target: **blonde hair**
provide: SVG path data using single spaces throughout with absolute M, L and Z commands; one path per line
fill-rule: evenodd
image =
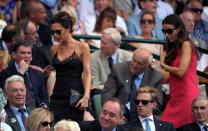
M 73 31 L 76 31 L 78 22 L 78 19 L 76 11 L 73 6 L 67 5 L 63 6 L 60 10 L 60 11 L 65 12 L 73 18 L 73 28 L 72 26 Z
M 151 97 L 151 100 L 155 102 L 159 101 L 158 100 L 158 90 L 155 88 L 149 86 L 145 86 L 143 87 L 139 87 L 139 89 L 137 91 L 137 95 L 141 93 L 149 93 Z
M 42 121 L 45 117 L 50 117 L 51 121 L 55 120 L 54 119 L 53 116 L 51 112 L 43 108 L 37 108 L 33 110 L 29 115 L 26 121 L 26 123 L 25 127 L 26 131 L 38 131 L 40 125 Z
M 7 67 L 9 62 L 10 62 L 11 58 L 11 57 L 8 51 L 3 49 L 0 49 L 0 71 L 3 70 L 3 67 Z
M 62 120 L 58 122 L 57 122 L 54 127 L 55 131 L 58 131 L 56 130 L 60 127 L 66 130 L 70 129 L 68 130 L 73 131 L 80 131 L 80 128 L 77 122 L 69 120 Z

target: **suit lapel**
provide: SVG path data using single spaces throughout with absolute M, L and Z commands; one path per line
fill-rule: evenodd
M 128 69 L 125 70 L 127 71 L 123 74 L 127 74 L 124 76 L 125 80 L 124 78 L 125 82 L 125 86 L 124 84 L 125 88 L 127 88 L 128 90 L 127 94 L 129 94 L 131 89 L 132 82 L 131 78 L 130 65 L 130 61 L 128 64 Z
M 162 125 L 159 120 L 158 120 L 154 117 L 155 130 L 158 131 L 160 131 L 160 126 Z
M 110 70 L 106 57 L 102 54 L 100 52 L 101 62 L 102 64 L 106 73 L 106 74 L 110 74 Z
M 140 87 L 147 85 L 147 83 L 150 83 L 151 77 L 152 77 L 149 71 L 151 70 L 149 69 L 147 70 L 145 70 L 144 73 L 143 79 L 142 79 Z M 153 85 L 149 85 L 147 86 L 151 86 Z
M 7 116 L 6 123 L 11 126 L 11 128 L 15 131 L 21 131 L 21 129 L 17 119 L 15 115 L 10 108 L 9 105 L 6 105 L 5 109 L 8 117 Z

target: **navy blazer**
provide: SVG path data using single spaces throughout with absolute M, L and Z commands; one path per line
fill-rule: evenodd
M 196 122 L 192 122 L 194 123 L 187 124 L 177 129 L 177 131 L 201 131 L 201 130 L 199 126 Z
M 42 103 L 45 103 L 47 105 L 49 104 L 48 95 L 46 91 L 45 82 L 45 78 L 42 72 L 39 71 L 32 68 L 29 68 L 28 71 L 30 79 L 32 86 L 33 98 L 34 98 L 36 103 L 36 107 L 40 107 L 41 102 Z M 24 78 L 24 80 L 26 80 L 25 76 L 18 72 L 15 66 L 15 61 L 13 61 L 7 68 L 0 73 L 0 87 L 4 87 L 4 83 L 7 78 L 13 75 L 18 75 Z M 26 83 L 25 84 L 26 86 Z
M 7 113 L 7 117 L 6 122 L 12 129 L 14 131 L 21 131 L 21 128 L 15 115 L 11 109 L 10 110 L 9 104 L 7 104 L 4 109 L 5 109 L 6 113 Z M 26 106 L 26 111 L 27 109 L 28 114 L 30 114 L 30 112 L 34 109 Z
M 177 130 L 173 127 L 172 123 L 166 122 L 165 121 L 161 121 L 157 119 L 154 117 L 155 130 L 158 131 L 175 131 Z M 126 128 L 135 128 L 135 127 L 139 128 L 143 128 L 141 123 L 139 119 L 140 118 L 137 118 L 124 125 Z
M 83 121 L 79 122 L 79 124 L 81 131 L 101 131 L 101 129 L 102 129 L 100 124 L 99 121 L 100 120 L 95 120 L 93 121 Z M 122 126 L 116 126 L 116 131 L 126 131 L 126 128 Z

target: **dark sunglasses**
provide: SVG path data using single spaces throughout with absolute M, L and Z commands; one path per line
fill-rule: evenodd
M 195 8 L 191 8 L 192 11 L 196 13 L 198 12 L 202 13 L 203 11 L 203 9 Z
M 141 23 L 144 24 L 147 22 L 149 24 L 153 24 L 155 22 L 153 20 L 149 19 L 141 19 Z
M 162 31 L 165 35 L 167 32 L 168 34 L 172 34 L 173 32 L 176 28 L 172 29 L 165 29 L 167 30 L 162 29 Z
M 137 106 L 138 104 L 139 106 L 140 102 L 144 105 L 148 105 L 146 104 L 151 103 L 154 101 L 148 100 L 139 100 L 135 99 L 134 102 Z
M 41 122 L 42 126 L 45 126 L 43 127 L 50 125 L 50 127 L 54 124 L 51 122 L 43 121 L 45 122 Z
M 52 30 L 51 33 L 52 35 L 57 34 L 57 35 L 61 35 L 62 30 Z

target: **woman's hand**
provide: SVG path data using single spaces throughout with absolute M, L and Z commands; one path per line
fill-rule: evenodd
M 85 96 L 82 99 L 79 100 L 79 102 L 77 103 L 76 107 L 79 107 L 80 108 L 80 110 L 83 110 L 88 107 L 88 101 L 89 101 L 89 97 L 86 97 Z M 80 107 L 79 106 L 80 106 Z
M 160 63 L 161 67 L 164 67 L 164 62 L 166 54 L 166 52 L 163 52 L 160 56 Z

